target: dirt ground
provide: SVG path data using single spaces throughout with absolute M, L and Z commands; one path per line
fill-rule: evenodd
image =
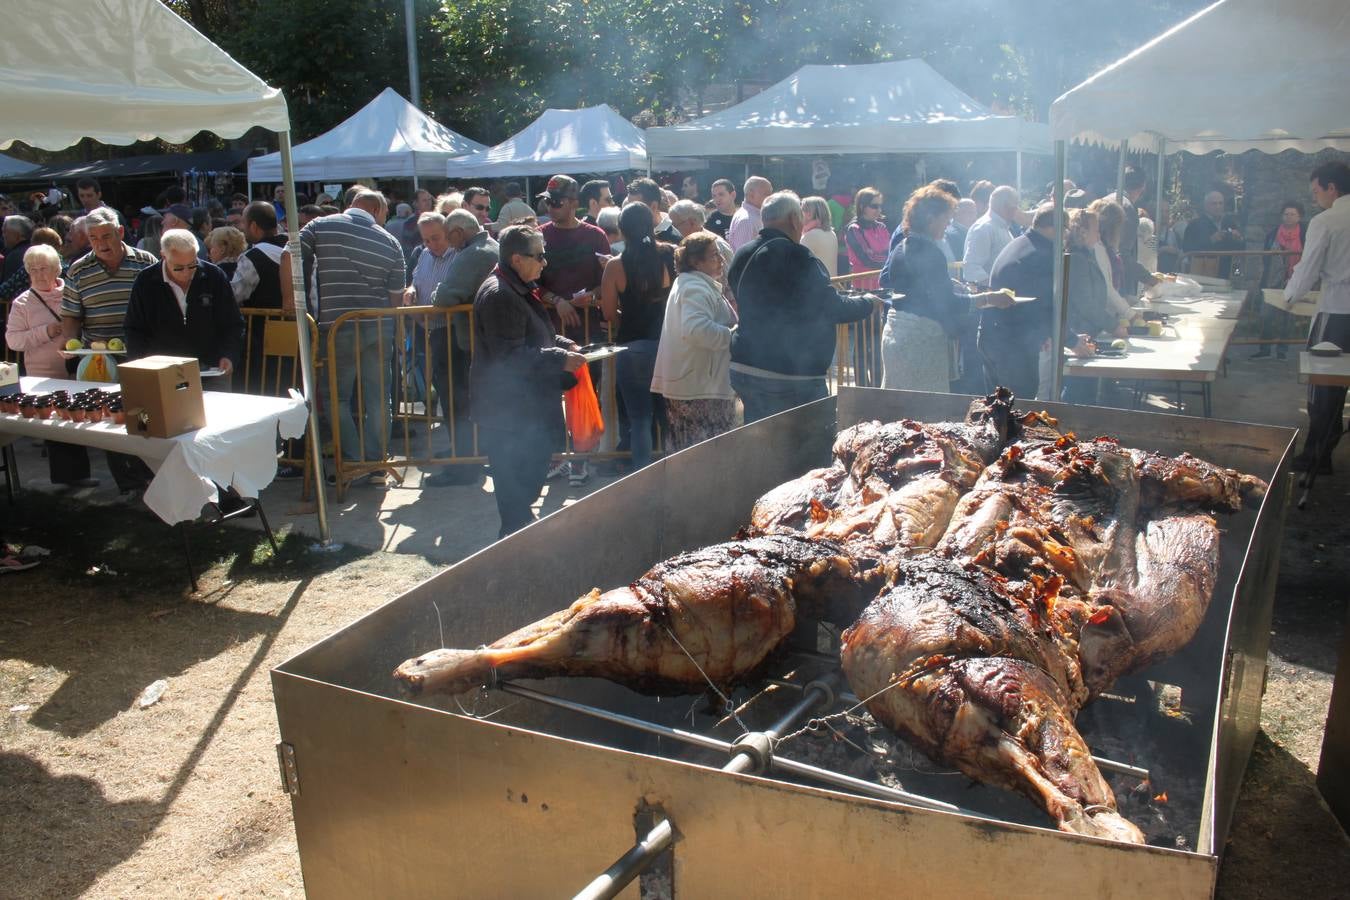
M 277 731 L 267 670 L 437 571 L 425 555 L 371 551 L 349 543 L 339 554 L 310 553 L 310 538 L 291 532 L 275 556 L 256 530 L 193 526 L 193 553 L 205 572 L 199 594 L 190 595 L 182 568 L 180 537 L 144 510 L 26 491 L 5 526 L 8 538 L 55 549 L 40 568 L 0 580 L 0 896 L 17 898 L 298 896 L 304 893 L 288 802 L 280 787 L 274 748 Z M 1313 785 L 1340 630 L 1348 612 L 1342 510 L 1350 490 L 1350 468 L 1323 482 L 1309 511 L 1288 510 L 1261 735 L 1248 770 L 1217 893 L 1228 899 L 1350 897 L 1350 844 Z M 168 682 L 162 700 L 142 710 L 136 701 L 144 688 L 161 678 Z

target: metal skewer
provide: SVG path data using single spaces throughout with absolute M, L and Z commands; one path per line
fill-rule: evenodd
M 801 687 L 804 695 L 782 718 L 767 730 L 747 733 L 735 742 L 728 742 L 558 697 L 508 682 L 500 682 L 494 686 L 504 692 L 710 750 L 734 754 L 723 770 L 736 773 L 761 771 L 768 768 L 796 775 L 876 798 L 984 819 L 988 817 L 952 804 L 834 772 L 820 767 L 777 756 L 772 751 L 777 738 L 818 705 L 830 705 L 837 698 L 831 681 L 838 678 L 836 674 Z M 673 841 L 673 825 L 664 818 L 601 875 L 575 896 L 580 900 L 599 900 L 613 897 L 650 865 Z

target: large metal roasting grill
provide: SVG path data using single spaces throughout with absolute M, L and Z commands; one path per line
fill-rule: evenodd
M 1282 466 L 1292 435 L 1285 429 L 1041 404 L 1079 434 L 1112 433 L 1124 444 L 1172 453 L 1186 450 L 1271 481 L 1265 503 L 1221 521 L 1220 571 L 1209 613 L 1192 643 L 1170 659 L 1124 679 L 1084 708 L 1075 720 L 1126 817 L 1143 831 L 1149 846 L 1123 845 L 1054 831 L 1043 811 L 1022 797 L 934 763 L 868 715 L 840 672 L 837 629 L 827 623 L 803 622 L 757 677 L 728 692 L 712 686 L 701 696 L 646 697 L 600 679 L 493 680 L 475 693 L 403 700 L 388 677 L 394 664 L 438 646 L 478 646 L 563 605 L 592 587 L 620 584 L 675 552 L 727 539 L 762 492 L 826 461 L 836 431 L 865 419 L 953 420 L 961 418 L 970 398 L 853 389 L 733 433 L 658 464 L 471 558 L 283 665 L 274 674 L 283 744 L 299 774 L 294 810 L 307 889 L 314 896 L 430 895 L 615 897 L 639 871 L 645 872 L 621 896 L 804 896 L 887 888 L 891 877 L 905 877 L 909 893 L 1010 897 L 1127 886 L 1171 896 L 1208 896 L 1257 721 L 1280 529 L 1287 492 Z M 717 879 L 731 865 L 757 872 L 752 884 Z

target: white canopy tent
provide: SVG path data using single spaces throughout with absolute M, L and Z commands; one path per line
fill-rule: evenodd
M 983 151 L 1049 153 L 1050 145 L 1047 127 L 1013 116 L 997 115 L 958 89 L 920 59 L 857 65 L 809 65 L 744 102 L 684 124 L 647 129 L 648 152 L 661 155 L 733 156 L 834 155 Z
M 473 154 L 449 161 L 441 173 L 454 179 L 547 176 L 560 173 L 604 173 L 634 170 L 648 171 L 657 163 L 680 169 L 703 167 L 703 163 L 690 160 L 650 160 L 646 138 L 642 131 L 609 106 L 603 104 L 579 109 L 548 109 L 524 129 L 501 143 Z
M 295 208 L 294 182 L 290 171 L 289 121 L 285 98 L 156 0 L 8 0 L 5 29 L 0 30 L 0 90 L 6 99 L 0 126 L 0 150 L 18 140 L 50 151 L 65 148 L 87 136 L 115 146 L 157 138 L 180 144 L 203 130 L 231 139 L 258 125 L 279 133 L 288 208 Z M 306 316 L 298 315 L 297 323 L 305 396 L 309 404 L 311 441 L 318 433 L 313 398 L 314 380 Z M 320 538 L 326 545 L 330 540 L 324 492 L 317 491 Z M 318 485 L 323 485 L 321 455 L 316 446 L 312 456 Z M 292 266 L 297 297 L 304 297 L 300 265 Z M 298 233 L 291 233 L 290 250 L 294 259 L 300 258 Z
M 451 159 L 487 149 L 485 145 L 471 140 L 438 123 L 406 100 L 392 88 L 387 88 L 349 118 L 326 133 L 294 147 L 292 153 L 295 177 L 302 182 L 363 178 L 394 178 L 445 177 L 446 163 Z M 248 160 L 248 182 L 275 182 L 281 180 L 281 160 L 279 152 Z
M 1291 149 L 1309 153 L 1327 147 L 1350 150 L 1350 113 L 1343 102 L 1344 86 L 1350 74 L 1350 7 L 1345 0 L 1297 0 L 1275 5 L 1258 0 L 1220 0 L 1092 76 L 1057 99 L 1050 108 L 1050 130 L 1056 152 L 1056 200 L 1061 210 L 1066 148 L 1069 142 L 1094 143 L 1120 148 L 1120 172 L 1131 144 L 1157 151 L 1159 201 L 1167 152 L 1184 151 L 1201 154 L 1219 150 L 1236 153 L 1252 150 L 1275 153 Z M 1063 269 L 1056 267 L 1055 347 L 1062 345 L 1064 302 Z M 1054 388 L 1057 396 L 1063 367 L 1055 366 Z M 1061 214 L 1059 248 L 1062 253 L 1063 226 Z
M 0 177 L 18 176 L 33 171 L 39 167 L 34 164 L 18 159 L 2 154 L 0 154 Z
M 1291 149 L 1309 153 L 1327 147 L 1350 149 L 1350 112 L 1344 104 L 1345 83 L 1350 74 L 1350 8 L 1344 0 L 1295 0 L 1277 5 L 1256 0 L 1221 0 L 1157 37 L 1062 95 L 1050 107 L 1050 129 L 1053 139 L 1117 146 L 1121 140 L 1150 147 L 1163 138 L 1169 150 L 1202 154 L 1218 150 L 1234 153 L 1255 149 L 1272 154 Z

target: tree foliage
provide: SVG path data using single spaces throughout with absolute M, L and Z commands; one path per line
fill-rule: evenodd
M 714 86 L 763 85 L 781 79 L 803 64 L 864 63 L 919 56 L 977 100 L 1044 119 L 1050 102 L 1078 81 L 1204 5 L 1204 0 L 1080 0 L 1075 5 L 1049 0 L 841 0 L 825 3 L 783 0 L 415 0 L 423 106 L 442 123 L 482 142 L 495 142 L 525 125 L 544 109 L 607 103 L 644 124 L 660 124 L 696 115 L 706 92 Z M 297 138 L 304 139 L 332 127 L 388 85 L 408 95 L 402 0 L 163 0 L 289 98 Z

